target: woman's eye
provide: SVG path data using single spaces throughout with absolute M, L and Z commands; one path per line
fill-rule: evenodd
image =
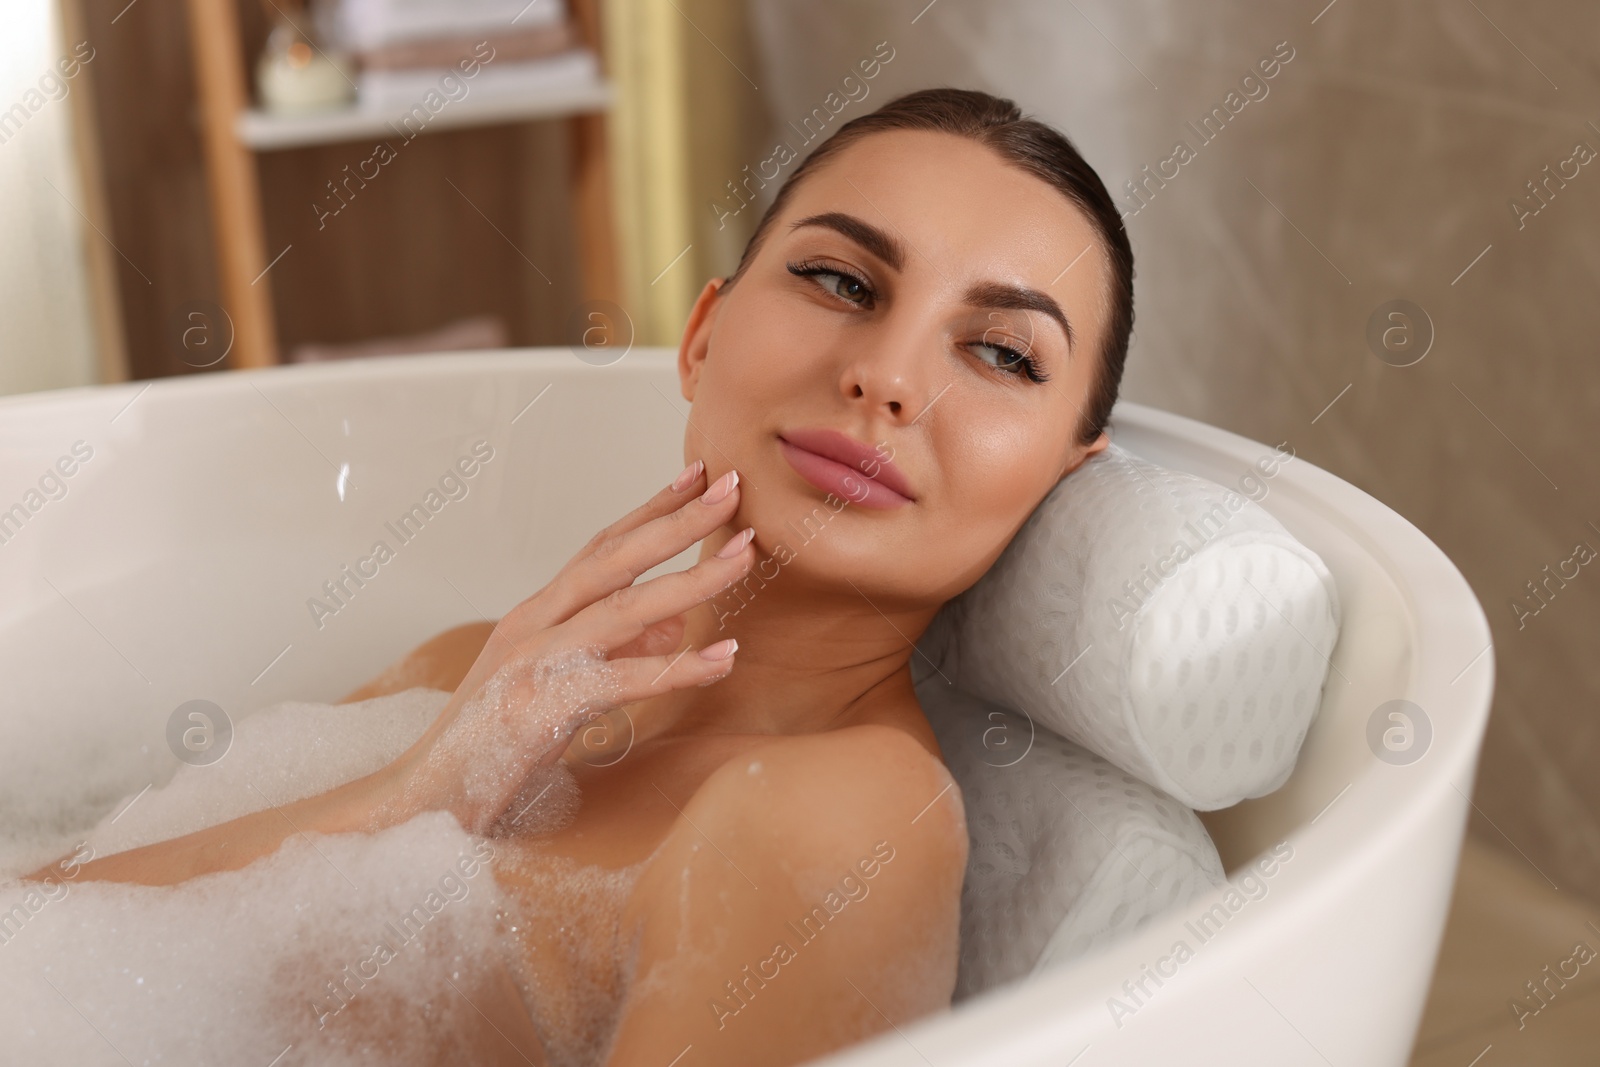
M 793 274 L 812 278 L 817 285 L 832 295 L 857 306 L 863 306 L 870 302 L 873 294 L 871 288 L 860 278 L 847 272 L 816 264 L 801 263 L 787 265 L 787 269 Z
M 979 353 L 979 358 L 1003 373 L 1018 377 L 1026 377 L 1036 382 L 1044 382 L 1048 377 L 1039 368 L 1038 360 L 1015 349 L 1006 346 L 988 342 L 976 342 L 968 346 Z M 992 359 L 984 354 L 985 350 L 993 355 Z
M 859 279 L 839 272 L 825 272 L 818 275 L 819 283 L 835 294 L 853 302 L 860 302 L 870 296 L 869 292 Z M 831 286 L 821 279 L 833 279 L 834 284 Z
M 1000 369 L 1015 373 L 1025 370 L 1024 356 L 1016 350 L 1006 346 L 983 342 L 971 344 L 971 348 L 979 352 L 981 358 Z M 992 360 L 984 353 L 992 353 Z

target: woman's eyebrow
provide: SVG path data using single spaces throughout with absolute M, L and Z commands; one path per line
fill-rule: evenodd
M 963 296 L 965 302 L 978 308 L 1027 310 L 1041 312 L 1059 323 L 1065 333 L 1069 352 L 1075 346 L 1075 333 L 1067 317 L 1057 301 L 1047 294 L 1036 289 L 990 281 L 974 283 Z
M 898 272 L 902 269 L 906 259 L 904 246 L 899 240 L 880 228 L 854 216 L 841 212 L 826 212 L 801 218 L 792 224 L 791 231 L 808 226 L 815 226 L 831 229 L 858 244 Z

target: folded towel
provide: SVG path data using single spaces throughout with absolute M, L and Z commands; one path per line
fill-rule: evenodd
M 567 50 L 581 43 L 574 24 L 565 21 L 522 30 L 401 42 L 355 53 L 356 65 L 365 70 L 401 70 L 419 68 L 445 68 L 456 65 L 460 60 L 477 55 L 476 48 L 486 42 L 493 50 L 494 62 L 511 62 L 540 58 Z
M 352 51 L 369 51 L 400 43 L 435 38 L 449 38 L 524 30 L 565 22 L 569 16 L 565 0 L 324 0 L 317 14 L 318 24 L 333 44 Z
M 441 79 L 454 73 L 460 94 L 450 99 L 463 100 L 472 95 L 480 107 L 491 101 L 515 101 L 596 84 L 600 76 L 597 58 L 592 51 L 580 48 L 533 60 L 503 63 L 498 59 L 481 66 L 474 76 L 465 80 L 455 68 L 416 68 L 362 71 L 357 77 L 359 106 L 397 115 L 422 106 L 430 98 L 441 101 Z

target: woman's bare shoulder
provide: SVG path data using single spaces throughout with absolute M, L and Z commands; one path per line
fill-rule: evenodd
M 637 948 L 635 975 L 614 1047 L 620 1063 L 647 1050 L 692 1045 L 708 1064 L 794 1063 L 878 1032 L 947 1006 L 954 987 L 967 835 L 959 789 L 936 754 L 905 729 L 873 721 L 814 734 L 775 737 L 744 750 L 718 767 L 681 807 L 682 816 L 648 864 L 625 911 L 624 928 Z
M 748 865 L 777 865 L 785 870 L 849 868 L 861 858 L 885 847 L 902 855 L 901 869 L 916 868 L 910 893 L 958 894 L 967 859 L 968 835 L 960 789 L 939 756 L 909 730 L 879 722 L 865 722 L 818 733 L 776 736 L 743 750 L 713 771 L 681 808 L 682 818 L 652 858 L 653 875 L 671 882 L 686 852 L 709 840 L 737 871 L 742 855 Z M 647 876 L 640 884 L 644 889 L 655 879 Z
M 729 760 L 706 780 L 695 799 L 701 807 L 718 809 L 724 818 L 758 820 L 787 830 L 791 849 L 807 845 L 822 850 L 852 847 L 851 833 L 878 825 L 884 832 L 898 820 L 926 831 L 937 829 L 930 840 L 944 839 L 959 848 L 930 851 L 927 856 L 965 864 L 966 828 L 960 790 L 943 761 L 938 744 L 915 695 L 909 690 L 896 697 L 883 699 L 856 723 L 823 732 L 773 737 Z

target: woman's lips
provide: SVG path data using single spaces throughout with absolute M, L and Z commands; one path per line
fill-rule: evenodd
M 780 435 L 779 442 L 786 459 L 801 477 L 816 488 L 832 493 L 859 506 L 875 509 L 892 509 L 911 503 L 912 498 L 886 484 L 885 474 L 909 492 L 903 475 L 879 454 L 835 431 L 807 430 Z M 865 456 L 856 460 L 858 467 L 834 457 L 841 455 Z M 833 455 L 825 455 L 816 450 L 825 448 Z

